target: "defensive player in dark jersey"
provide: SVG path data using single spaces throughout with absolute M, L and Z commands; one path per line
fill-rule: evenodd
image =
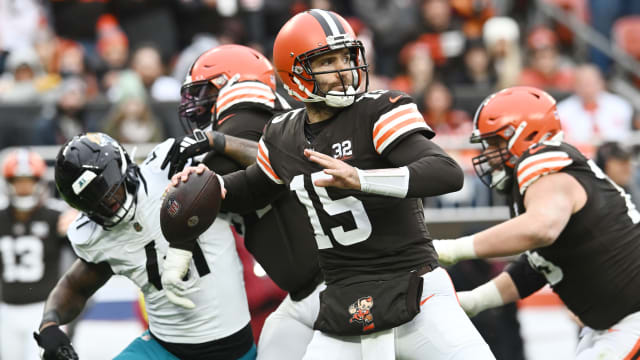
M 503 90 L 487 98 L 480 106 L 475 116 L 471 142 L 481 142 L 484 147 L 482 154 L 473 160 L 477 173 L 489 186 L 508 193 L 512 207 L 512 219 L 471 236 L 453 240 L 434 240 L 440 259 L 449 262 L 472 258 L 524 254 L 493 280 L 469 292 L 458 293 L 461 304 L 469 315 L 528 296 L 548 283 L 585 326 L 576 354 L 576 359 L 631 359 L 640 356 L 640 240 L 640 214 L 625 191 L 609 179 L 600 168 L 571 145 L 561 141 L 562 133 L 554 99 L 544 91 L 528 87 L 516 87 Z
M 453 288 L 445 270 L 439 267 L 424 221 L 421 198 L 458 190 L 462 184 L 462 170 L 443 150 L 429 140 L 434 134 L 424 121 L 410 97 L 403 93 L 391 91 L 367 92 L 368 76 L 362 45 L 347 22 L 334 12 L 311 10 L 294 16 L 281 29 L 274 43 L 274 62 L 280 77 L 291 95 L 304 103 L 305 107 L 276 116 L 269 122 L 259 143 L 257 165 L 222 177 L 227 192 L 223 207 L 240 212 L 247 208 L 258 208 L 265 194 L 292 191 L 305 207 L 308 222 L 313 229 L 327 286 L 320 296 L 320 311 L 314 326 L 316 330 L 303 359 L 359 359 L 363 358 L 444 359 L 493 359 L 491 352 L 458 304 Z M 188 179 L 188 173 L 203 171 L 204 165 L 189 168 L 173 178 L 174 183 Z
M 198 57 L 192 66 L 181 92 L 180 118 L 185 128 L 193 130 L 202 129 L 207 131 L 198 135 L 206 143 L 200 144 L 193 134 L 181 139 L 184 146 L 175 149 L 165 163 L 170 163 L 174 169 L 182 168 L 188 157 L 209 151 L 203 162 L 218 174 L 225 174 L 244 168 L 249 164 L 255 163 L 257 152 L 257 143 L 267 122 L 274 114 L 290 108 L 285 100 L 275 93 L 275 73 L 271 64 L 263 55 L 248 47 L 237 45 L 222 45 L 207 51 Z M 266 207 L 244 215 L 244 244 L 275 283 L 289 294 L 274 313 L 267 318 L 261 334 L 258 346 L 258 360 L 285 359 L 300 360 L 313 334 L 313 326 L 319 307 L 318 294 L 322 280 L 317 258 L 317 251 L 311 227 L 306 219 L 305 210 L 297 201 L 293 193 L 281 193 Z M 235 153 L 231 157 L 227 154 L 230 136 L 248 140 L 237 144 Z M 190 253 L 184 252 L 188 259 Z
M 47 188 L 45 178 L 46 164 L 37 153 L 24 149 L 20 149 L 9 152 L 2 162 L 2 174 L 7 186 L 8 207 L 0 211 L 0 269 L 2 276 L 0 284 L 1 291 L 0 314 L 0 359 L 32 359 L 38 357 L 37 348 L 33 345 L 32 332 L 39 322 L 47 295 L 55 285 L 61 274 L 60 263 L 64 249 L 70 249 L 66 236 L 66 227 L 71 220 L 65 212 L 69 209 L 62 202 L 46 197 Z

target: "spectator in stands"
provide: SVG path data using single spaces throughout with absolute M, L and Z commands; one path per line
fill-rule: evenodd
M 72 77 L 64 80 L 57 91 L 58 92 L 57 99 L 53 107 L 46 107 L 43 111 L 43 115 L 35 124 L 33 135 L 33 145 L 57 145 L 64 144 L 65 142 L 81 132 L 94 130 L 95 127 L 92 120 L 87 111 L 87 100 L 85 95 L 86 89 L 86 85 L 83 79 L 76 77 Z
M 161 142 L 165 137 L 165 132 L 161 123 L 154 115 L 148 103 L 148 97 L 141 81 L 135 72 L 129 71 L 125 71 L 119 76 L 115 103 L 110 112 L 102 123 L 104 124 L 103 131 L 121 143 L 140 143 Z
M 464 136 L 466 141 L 467 134 L 471 132 L 472 124 L 471 119 L 467 113 L 461 110 L 453 109 L 453 97 L 448 87 L 441 82 L 436 81 L 429 86 L 423 97 L 423 105 L 425 109 L 422 115 L 424 119 L 439 136 Z
M 129 57 L 129 45 L 127 37 L 120 27 L 115 16 L 106 14 L 101 17 L 96 25 L 97 29 L 97 53 L 99 57 L 99 61 L 97 65 L 97 70 L 100 86 L 103 91 L 110 88 L 116 82 L 119 72 L 125 69 L 128 63 Z
M 59 54 L 58 59 L 58 72 L 62 78 L 77 77 L 82 78 L 86 85 L 85 95 L 88 101 L 94 99 L 98 93 L 98 87 L 97 80 L 93 71 L 89 69 L 85 60 L 85 50 L 79 43 L 67 40 L 58 40 L 58 47 Z
M 490 19 L 484 24 L 483 31 L 483 38 L 492 60 L 497 76 L 497 88 L 500 89 L 517 84 L 519 79 L 522 66 L 521 54 L 519 42 L 520 31 L 518 25 L 513 19 L 506 17 L 495 17 Z
M 463 56 L 463 68 L 459 71 L 455 72 L 453 81 L 455 85 L 473 89 L 483 93 L 489 93 L 495 89 L 497 80 L 494 68 L 490 56 L 481 39 L 477 38 L 467 39 L 465 52 Z
M 11 52 L 8 57 L 6 67 L 7 71 L 0 78 L 0 102 L 10 103 L 31 102 L 39 102 L 39 93 L 37 84 L 38 78 L 43 75 L 42 67 L 37 54 L 33 48 L 29 46 L 25 46 Z
M 428 46 L 424 43 L 416 41 L 408 44 L 403 48 L 399 55 L 400 63 L 404 68 L 404 72 L 394 78 L 389 85 L 390 89 L 403 91 L 415 97 L 421 96 L 425 91 L 433 79 L 434 73 L 434 63 L 431 57 L 431 53 Z
M 458 61 L 464 50 L 465 40 L 465 36 L 462 30 L 463 22 L 453 11 L 449 0 L 422 0 L 419 11 L 421 24 L 416 28 L 417 32 L 416 37 L 417 41 L 426 44 L 429 50 L 437 71 L 447 76 L 458 65 Z
M 599 140 L 604 141 L 621 141 L 627 139 L 630 134 L 633 111 L 629 102 L 621 97 L 606 91 L 604 81 L 598 67 L 591 64 L 586 64 L 576 67 L 574 87 L 574 95 L 558 103 L 558 111 L 566 137 L 566 141 L 572 143 L 592 143 Z
M 0 1 L 0 73 L 4 72 L 3 60 L 12 52 L 27 45 L 33 44 L 39 30 L 44 23 L 40 20 L 43 15 L 42 2 L 38 0 L 23 0 L 19 1 Z
M 530 63 L 522 72 L 520 79 L 520 85 L 537 87 L 548 90 L 565 91 L 569 91 L 572 89 L 574 80 L 574 72 L 572 64 L 565 63 L 563 64 L 557 48 L 557 37 L 550 28 L 542 27 L 537 27 L 529 35 L 527 41 Z
M 355 15 L 365 23 L 373 31 L 376 50 L 376 66 L 379 74 L 391 77 L 395 75 L 397 71 L 397 58 L 395 54 L 398 54 L 406 42 L 412 38 L 419 20 L 419 6 L 420 0 L 394 1 L 353 0 L 352 5 Z
M 470 38 L 475 38 L 482 35 L 482 28 L 485 22 L 495 14 L 494 5 L 494 1 L 490 0 L 452 0 L 450 2 L 453 9 L 464 21 L 463 30 L 466 36 Z
M 596 152 L 595 161 L 599 168 L 603 170 L 612 181 L 624 189 L 626 193 L 630 194 L 632 200 L 637 207 L 640 205 L 640 194 L 634 178 L 634 167 L 631 150 L 617 142 L 607 142 L 599 146 Z
M 156 47 L 150 45 L 146 45 L 139 48 L 133 53 L 130 66 L 140 77 L 148 93 L 153 100 L 163 101 L 170 100 L 179 100 L 180 89 L 181 83 L 174 79 L 165 75 L 165 67 L 160 53 Z

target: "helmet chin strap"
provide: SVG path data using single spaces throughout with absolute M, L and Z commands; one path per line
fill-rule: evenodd
M 328 106 L 333 107 L 339 107 L 337 108 L 349 106 L 353 104 L 355 100 L 355 94 L 356 92 L 353 86 L 349 86 L 345 92 L 337 91 L 329 91 L 325 97 L 325 102 Z

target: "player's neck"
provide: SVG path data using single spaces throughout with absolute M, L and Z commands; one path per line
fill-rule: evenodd
M 321 122 L 327 120 L 331 118 L 338 112 L 343 109 L 340 108 L 330 107 L 323 102 L 310 102 L 305 104 L 307 115 L 307 122 L 311 124 Z
M 13 208 L 12 210 L 15 221 L 16 220 L 20 222 L 27 222 L 29 219 L 34 210 L 24 211 Z

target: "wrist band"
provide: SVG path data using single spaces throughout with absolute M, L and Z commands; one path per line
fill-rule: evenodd
M 212 147 L 215 152 L 221 154 L 225 153 L 226 141 L 224 134 L 220 132 L 216 131 L 212 131 L 213 147 Z
M 381 169 L 363 170 L 356 168 L 361 187 L 361 191 L 376 194 L 401 198 L 405 197 L 408 191 L 409 175 L 409 169 L 405 166 L 400 168 Z

